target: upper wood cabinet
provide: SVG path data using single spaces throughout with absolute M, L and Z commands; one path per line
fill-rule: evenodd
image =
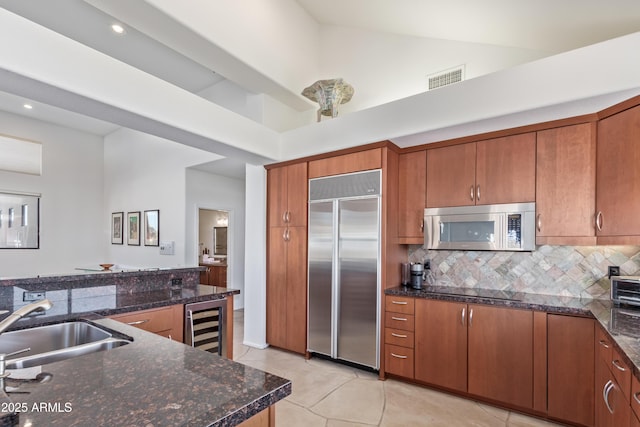
M 640 208 L 640 136 L 640 105 L 600 120 L 598 126 L 596 184 L 597 191 L 596 200 L 596 206 L 597 216 L 596 220 L 598 244 L 640 244 L 640 217 L 637 213 Z
M 545 130 L 537 133 L 536 196 L 536 244 L 592 245 L 596 244 L 594 220 L 595 216 L 596 176 L 596 123 L 591 123 L 575 125 Z
M 292 165 L 274 168 L 268 170 L 268 210 L 269 226 L 304 226 L 307 222 L 307 194 L 308 190 L 307 177 L 307 163 L 303 162 Z
M 424 244 L 424 209 L 426 205 L 426 150 L 399 155 L 398 208 L 398 235 L 400 243 L 407 244 Z
M 522 134 L 427 150 L 427 207 L 463 206 L 468 205 L 525 202 L 535 202 L 535 166 L 536 134 L 531 132 Z
M 382 168 L 383 148 L 373 149 L 335 156 L 327 158 L 315 160 L 309 162 L 309 179 L 321 177 L 349 173 L 377 169 Z

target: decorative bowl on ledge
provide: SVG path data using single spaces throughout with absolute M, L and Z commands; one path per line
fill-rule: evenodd
M 99 264 L 103 269 L 103 271 L 112 271 L 110 270 L 114 265 L 115 264 L 110 264 L 106 263 L 104 264 Z

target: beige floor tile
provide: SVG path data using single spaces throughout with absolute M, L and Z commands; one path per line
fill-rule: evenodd
M 355 423 L 370 424 L 376 425 L 379 423 L 384 405 L 384 397 L 383 382 L 367 380 L 357 378 L 349 381 L 338 388 L 317 404 L 311 407 L 312 411 L 317 414 L 329 419 L 333 419 Z
M 377 426 L 377 424 L 365 424 L 349 422 L 338 420 L 328 420 L 327 425 L 327 427 L 366 427 Z
M 511 412 L 509 415 L 506 426 L 511 427 L 549 427 L 562 426 L 559 424 L 536 418 L 531 417 L 517 413 Z
M 286 398 L 299 405 L 307 407 L 311 407 L 318 403 L 341 386 L 355 378 L 354 376 L 350 376 L 323 371 L 318 372 L 317 368 L 313 367 L 311 369 L 317 372 L 295 373 L 288 378 L 292 381 L 292 394 Z
M 327 420 L 324 418 L 313 413 L 306 408 L 295 405 L 285 400 L 277 403 L 276 406 L 276 427 L 291 427 L 295 426 L 312 427 L 325 427 Z

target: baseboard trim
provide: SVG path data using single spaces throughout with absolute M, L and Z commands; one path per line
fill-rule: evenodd
M 245 340 L 244 342 L 243 340 L 243 345 L 248 346 L 254 348 L 261 349 L 265 349 L 270 346 L 266 343 L 259 344 L 250 342 Z

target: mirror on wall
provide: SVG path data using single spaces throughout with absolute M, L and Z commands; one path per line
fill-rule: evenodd
M 224 226 L 225 227 L 214 227 L 213 245 L 214 249 L 214 255 L 227 255 L 227 231 L 228 227 Z
M 228 252 L 228 238 L 229 212 L 224 210 L 206 209 L 199 209 L 198 237 L 199 251 L 198 255 L 202 261 L 203 255 L 207 258 L 215 258 L 218 260 L 223 260 L 227 258 Z

